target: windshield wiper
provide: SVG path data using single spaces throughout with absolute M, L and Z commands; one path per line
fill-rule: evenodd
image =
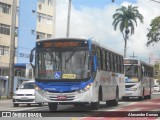
M 77 51 L 73 51 L 68 58 L 67 60 L 66 58 L 66 63 L 70 62 L 69 61 L 75 53 Z
M 131 70 L 131 66 L 132 68 L 134 64 L 133 64 L 129 66 L 126 71 L 127 71 Z

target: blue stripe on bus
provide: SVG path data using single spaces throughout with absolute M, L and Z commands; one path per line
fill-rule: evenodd
M 49 92 L 64 92 L 75 91 L 80 90 L 85 88 L 88 84 L 93 82 L 93 81 L 92 77 L 91 79 L 85 82 L 46 82 L 48 83 L 44 82 L 36 82 L 37 85 L 43 90 L 45 90 Z

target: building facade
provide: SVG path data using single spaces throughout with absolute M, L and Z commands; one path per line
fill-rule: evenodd
M 23 63 L 21 62 L 29 63 L 29 56 L 30 50 L 34 47 L 35 43 L 36 40 L 54 37 L 55 29 L 54 30 L 55 22 L 55 0 L 16 0 L 17 2 L 16 26 L 15 35 L 15 63 Z M 0 90 L 0 94 L 4 93 L 6 92 L 4 88 L 6 87 L 8 83 L 9 69 L 10 50 L 11 36 L 11 28 L 12 14 L 12 10 L 13 0 L 0 0 L 0 85 L 1 89 Z

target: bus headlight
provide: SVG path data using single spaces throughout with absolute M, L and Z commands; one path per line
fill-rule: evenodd
M 36 85 L 35 88 L 36 91 L 41 91 L 41 88 Z
M 45 94 L 46 91 L 41 89 L 40 87 L 36 85 L 35 88 L 35 90 L 42 94 Z
M 141 89 L 138 87 L 133 89 L 135 90 L 134 91 Z
M 91 84 L 89 84 L 83 89 L 77 91 L 80 93 L 85 92 L 89 90 L 91 88 Z

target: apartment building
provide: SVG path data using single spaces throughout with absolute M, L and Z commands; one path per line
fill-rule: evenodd
M 41 39 L 54 37 L 55 30 L 54 25 L 55 27 L 55 0 L 17 0 L 17 8 L 16 21 L 15 42 L 15 52 L 16 54 L 15 59 L 15 63 L 20 63 L 25 62 L 25 63 L 29 62 L 29 56 L 30 50 L 34 47 L 35 43 L 35 41 Z M 7 79 L 9 75 L 9 65 L 10 53 L 9 55 L 10 50 L 11 34 L 11 30 L 12 10 L 13 0 L 0 0 L 0 89 L 1 87 L 0 92 L 5 92 L 4 88 L 6 87 L 7 83 Z M 26 4 L 23 3 L 28 3 Z

